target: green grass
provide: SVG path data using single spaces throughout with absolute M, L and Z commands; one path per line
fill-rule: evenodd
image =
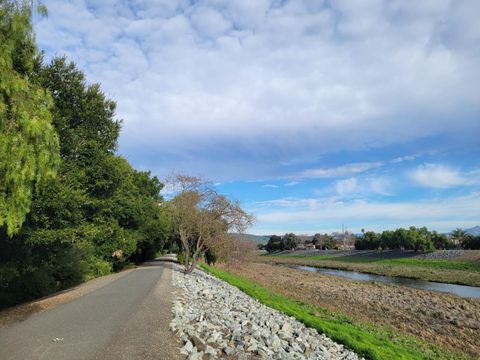
M 341 343 L 367 359 L 406 359 L 410 360 L 419 359 L 467 359 L 463 356 L 451 353 L 415 338 L 401 334 L 394 330 L 374 326 L 362 323 L 357 323 L 345 315 L 333 313 L 322 308 L 309 305 L 288 297 L 278 294 L 247 279 L 207 265 L 202 263 L 202 268 L 219 278 L 238 288 L 253 298 L 258 299 L 261 303 L 294 317 L 309 327 L 317 329 L 320 333 L 324 333 L 335 341 Z
M 405 265 L 428 268 L 450 270 L 480 271 L 480 262 L 456 260 L 446 260 L 442 259 L 436 260 L 412 258 L 381 259 L 357 256 L 345 256 L 341 257 L 316 255 L 312 256 L 290 255 L 275 255 L 273 256 L 281 258 L 289 257 L 316 260 L 325 261 L 331 261 L 339 263 L 363 263 L 379 265 Z

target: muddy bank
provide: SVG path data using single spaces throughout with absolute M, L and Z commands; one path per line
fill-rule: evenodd
M 480 300 L 460 298 L 452 295 L 386 285 L 382 284 L 361 283 L 337 277 L 313 273 L 308 273 L 297 270 L 259 263 L 248 263 L 234 267 L 228 266 L 227 270 L 255 281 L 262 285 L 285 295 L 293 297 L 310 304 L 326 308 L 332 311 L 345 313 L 358 320 L 394 327 L 406 334 L 414 335 L 435 344 L 444 346 L 452 350 L 469 354 L 475 356 L 480 356 Z

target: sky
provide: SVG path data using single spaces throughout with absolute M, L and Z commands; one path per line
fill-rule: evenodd
M 117 101 L 117 118 L 124 120 L 118 151 L 136 167 L 163 178 L 174 172 L 202 176 L 214 182 L 219 191 L 237 200 L 258 219 L 249 232 L 257 234 L 312 233 L 339 231 L 344 223 L 350 231 L 392 229 L 402 226 L 424 226 L 441 231 L 480 225 L 480 27 L 478 23 L 480 0 L 361 0 L 270 0 L 139 0 L 131 1 L 43 0 L 49 11 L 49 17 L 35 20 L 37 43 L 47 59 L 65 55 L 86 73 L 88 82 L 98 82 L 108 97 Z

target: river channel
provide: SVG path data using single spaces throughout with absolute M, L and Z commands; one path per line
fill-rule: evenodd
M 295 269 L 326 274 L 338 276 L 360 281 L 374 281 L 409 287 L 419 289 L 450 293 L 463 297 L 480 298 L 480 287 L 476 287 L 444 283 L 434 282 L 408 278 L 402 277 L 387 276 L 363 273 L 352 271 L 348 271 L 325 268 L 319 268 L 308 266 L 293 266 Z

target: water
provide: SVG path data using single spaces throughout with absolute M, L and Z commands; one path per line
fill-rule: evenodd
M 422 289 L 440 292 L 445 292 L 457 295 L 463 297 L 480 298 L 480 287 L 467 286 L 427 281 L 402 277 L 388 276 L 369 274 L 357 272 L 325 268 L 319 268 L 307 266 L 292 266 L 295 268 L 301 270 L 339 276 L 355 280 L 364 281 L 374 281 L 409 287 L 418 289 Z

